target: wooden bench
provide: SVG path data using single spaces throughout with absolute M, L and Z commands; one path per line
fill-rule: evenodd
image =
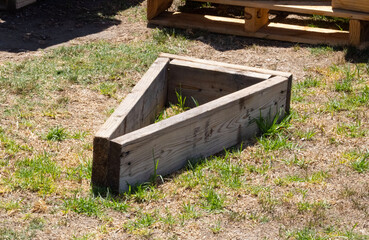
M 244 7 L 245 16 L 244 19 L 237 19 L 233 18 L 180 12 L 165 12 L 165 10 L 171 6 L 171 0 L 149 0 L 147 14 L 148 19 L 151 24 L 166 26 L 171 27 L 200 29 L 219 33 L 261 38 L 303 43 L 318 44 L 343 45 L 366 46 L 369 40 L 369 14 L 367 13 L 332 8 L 331 1 L 324 0 L 316 1 L 277 1 L 223 0 L 195 0 L 198 2 L 207 2 L 227 5 Z M 317 15 L 349 19 L 349 31 L 324 28 L 313 27 L 274 22 L 269 21 L 269 10 L 301 14 Z

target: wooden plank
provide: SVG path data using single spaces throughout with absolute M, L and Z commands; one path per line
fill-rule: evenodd
M 16 8 L 18 9 L 24 7 L 28 5 L 36 2 L 36 0 L 16 0 Z
M 117 166 L 109 162 L 110 139 L 123 135 L 143 127 L 153 122 L 157 114 L 165 105 L 167 97 L 167 67 L 169 62 L 169 58 L 158 58 L 152 65 L 146 73 L 138 83 L 132 90 L 99 130 L 94 137 L 93 164 L 92 171 L 92 181 L 93 185 L 103 187 L 110 186 L 114 183 L 114 179 L 120 177 L 116 175 L 114 170 Z
M 349 37 L 350 45 L 359 46 L 361 42 L 361 24 L 359 20 L 350 20 L 349 25 Z
M 174 12 L 176 13 L 165 12 L 148 22 L 151 24 L 162 25 L 162 26 L 182 28 L 189 29 L 187 28 L 199 29 L 212 32 L 227 34 L 276 40 L 305 43 L 314 44 L 344 45 L 348 44 L 349 35 L 347 31 L 343 31 L 330 29 L 317 28 L 278 23 L 271 23 L 254 33 L 244 31 L 244 20 L 206 15 Z
M 278 76 L 233 93 L 183 113 L 112 140 L 111 147 L 111 158 L 120 163 L 119 184 L 119 193 L 128 190 L 128 184 L 132 185 L 146 181 L 153 174 L 155 162 L 159 160 L 157 174 L 166 175 L 186 165 L 188 159 L 193 159 L 208 156 L 239 143 L 243 140 L 254 136 L 258 130 L 257 125 L 252 120 L 261 116 L 267 117 L 269 113 L 273 115 L 281 108 L 285 110 L 288 84 L 288 78 Z
M 1 5 L 1 9 L 14 10 L 19 9 L 28 5 L 36 2 L 38 0 L 5 0 L 0 3 Z
M 181 60 L 188 62 L 195 63 L 199 65 L 207 65 L 209 69 L 210 68 L 212 67 L 216 69 L 217 68 L 225 68 L 237 71 L 237 72 L 240 71 L 253 77 L 255 73 L 256 73 L 274 76 L 283 76 L 288 78 L 292 76 L 292 74 L 290 73 L 283 72 L 271 70 L 252 67 L 227 63 L 208 60 L 201 59 L 185 56 L 176 55 L 172 54 L 165 53 L 161 53 L 159 57 L 163 57 L 168 58 L 172 60 L 174 59 Z
M 341 9 L 350 10 L 356 11 L 369 13 L 369 1 L 367 0 L 332 0 L 332 7 L 335 8 Z
M 161 13 L 169 8 L 172 4 L 173 0 L 148 0 L 147 3 L 147 19 L 149 20 L 157 16 Z
M 259 30 L 259 29 L 267 24 L 269 20 L 268 15 L 269 10 L 268 9 L 264 9 L 252 8 L 245 7 L 244 11 L 245 19 L 245 24 L 244 26 L 246 31 L 253 32 L 255 32 Z
M 333 9 L 330 0 L 324 1 L 279 1 L 275 0 L 271 1 L 261 1 L 239 0 L 195 0 L 201 2 L 209 2 L 213 3 L 231 5 L 247 7 L 266 9 L 273 10 L 290 12 L 306 14 L 312 14 L 328 16 L 346 18 L 369 21 L 369 15 L 366 13 L 352 11 L 340 9 Z M 365 0 L 367 5 L 367 0 Z M 357 1 L 353 0 L 351 1 Z
M 176 91 L 181 93 L 183 97 L 186 97 L 186 106 L 191 107 L 195 107 L 192 97 L 201 105 L 221 97 L 265 80 L 272 76 L 269 74 L 253 73 L 248 71 L 244 71 L 232 69 L 221 66 L 215 66 L 201 63 L 197 63 L 175 59 L 170 62 L 168 74 L 168 101 L 172 103 L 177 103 Z

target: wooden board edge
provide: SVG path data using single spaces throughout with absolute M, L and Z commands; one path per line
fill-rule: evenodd
M 276 76 L 290 77 L 292 74 L 290 73 L 278 71 L 263 69 L 252 67 L 221 62 L 209 60 L 205 60 L 192 57 L 178 55 L 166 53 L 160 53 L 159 57 L 165 57 L 170 59 L 173 60 L 175 59 L 185 61 L 196 63 L 203 64 L 211 65 L 217 67 L 222 67 L 226 68 L 240 71 L 253 72 L 269 75 Z
M 140 100 L 147 89 L 153 82 L 158 75 L 164 70 L 166 71 L 167 66 L 171 59 L 164 57 L 159 57 L 150 67 L 141 79 L 126 97 L 119 105 L 113 113 L 98 130 L 95 135 L 96 137 L 110 139 L 116 137 L 115 133 L 120 124 L 122 124 L 128 113 L 134 109 L 136 105 L 136 103 Z M 158 69 L 156 65 L 159 65 Z
M 221 62 L 219 62 L 219 65 L 209 64 L 199 61 L 197 62 L 193 61 L 189 61 L 176 58 L 170 61 L 169 66 L 176 65 L 192 68 L 199 69 L 207 71 L 211 71 L 218 72 L 226 73 L 231 75 L 235 74 L 242 75 L 246 77 L 258 79 L 262 80 L 266 80 L 274 75 L 263 73 L 256 73 L 253 71 L 247 71 L 242 69 L 230 68 L 225 66 L 221 66 Z
M 288 78 L 288 83 L 286 99 L 286 114 L 290 114 L 290 107 L 291 101 L 292 87 L 293 75 L 291 74 Z
M 280 83 L 289 81 L 289 79 L 285 77 L 281 76 L 276 76 L 266 80 L 235 92 L 222 97 L 194 108 L 187 111 L 163 120 L 159 122 L 142 128 L 110 140 L 111 141 L 123 145 L 128 142 L 144 137 L 151 134 L 156 131 L 175 126 L 175 125 L 189 120 L 205 112 L 207 113 L 216 108 L 222 105 L 233 104 L 239 100 L 239 96 L 256 94 L 258 92 L 262 91 L 266 88 L 269 88 Z
M 116 132 L 118 127 L 123 123 L 125 129 L 128 123 L 126 117 L 137 108 L 136 103 L 142 100 L 146 93 L 146 90 L 159 81 L 165 81 L 157 78 L 165 72 L 164 77 L 166 77 L 167 66 L 168 66 L 170 60 L 167 58 L 158 58 L 151 66 L 138 84 L 133 88 L 131 93 L 126 98 L 118 107 L 111 117 L 108 119 L 95 135 L 93 141 L 93 158 L 91 182 L 94 188 L 104 188 L 108 187 L 114 190 L 119 188 L 117 179 L 119 179 L 119 171 L 117 172 L 119 162 L 114 161 L 116 153 L 114 150 L 113 146 L 109 140 L 117 136 Z M 135 121 L 131 121 L 138 125 L 139 120 Z M 153 105 L 154 109 L 159 106 Z M 137 126 L 138 129 L 143 126 Z M 126 133 L 126 129 L 123 130 L 124 133 Z M 166 81 L 162 83 L 166 85 Z M 166 95 L 166 91 L 162 93 Z

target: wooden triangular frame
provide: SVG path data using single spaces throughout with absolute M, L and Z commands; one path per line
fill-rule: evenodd
M 129 186 L 147 181 L 156 169 L 157 174 L 166 175 L 185 166 L 188 160 L 208 156 L 214 154 L 254 136 L 258 131 L 256 124 L 252 120 L 261 116 L 265 117 L 283 109 L 285 113 L 289 112 L 292 77 L 289 73 L 280 72 L 198 59 L 167 54 L 161 54 L 138 83 L 95 135 L 94 140 L 92 179 L 92 185 L 98 187 L 109 188 L 114 192 L 123 192 L 128 190 Z M 156 117 L 169 102 L 176 102 L 175 89 L 181 89 L 181 94 L 189 99 L 193 96 L 201 105 L 185 112 L 159 122 L 153 123 Z

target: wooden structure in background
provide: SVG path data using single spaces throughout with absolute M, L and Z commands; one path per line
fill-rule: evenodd
M 150 24 L 172 27 L 199 29 L 218 33 L 261 38 L 294 42 L 316 44 L 343 45 L 352 45 L 356 46 L 365 45 L 369 43 L 369 37 L 367 33 L 369 18 L 369 14 L 364 12 L 357 12 L 348 10 L 332 8 L 330 0 L 309 1 L 303 0 L 288 1 L 274 0 L 264 0 L 260 1 L 256 0 L 195 0 L 198 2 L 207 2 L 227 5 L 244 7 L 245 13 L 245 19 L 240 19 L 217 16 L 178 12 L 168 12 L 158 8 L 158 11 L 154 12 L 149 8 L 150 14 L 147 16 Z M 269 22 L 268 15 L 269 10 L 300 14 L 320 15 L 324 16 L 344 18 L 349 19 L 350 23 L 349 31 L 304 26 L 274 22 Z M 160 5 L 161 0 L 148 0 L 148 2 L 155 2 L 156 5 Z M 368 0 L 359 0 L 359 2 L 368 2 Z
M 15 10 L 23 7 L 36 2 L 38 0 L 0 0 L 0 9 L 13 10 Z
M 185 166 L 189 160 L 208 156 L 221 151 L 257 134 L 258 128 L 254 120 L 262 116 L 266 118 L 274 115 L 278 112 L 289 113 L 292 76 L 291 74 L 192 58 L 163 54 L 153 64 L 147 72 L 111 116 L 100 129 L 94 137 L 92 177 L 92 186 L 107 187 L 116 192 L 123 192 L 128 190 L 129 186 L 145 182 L 154 174 L 156 162 L 158 163 L 157 174 L 166 175 Z M 189 99 L 194 98 L 199 102 L 200 106 L 153 124 L 155 118 L 168 103 L 177 101 L 175 91 L 180 89 L 183 96 Z
M 369 13 L 369 1 L 367 0 L 332 0 L 332 6 L 333 8 L 349 10 L 364 12 Z

